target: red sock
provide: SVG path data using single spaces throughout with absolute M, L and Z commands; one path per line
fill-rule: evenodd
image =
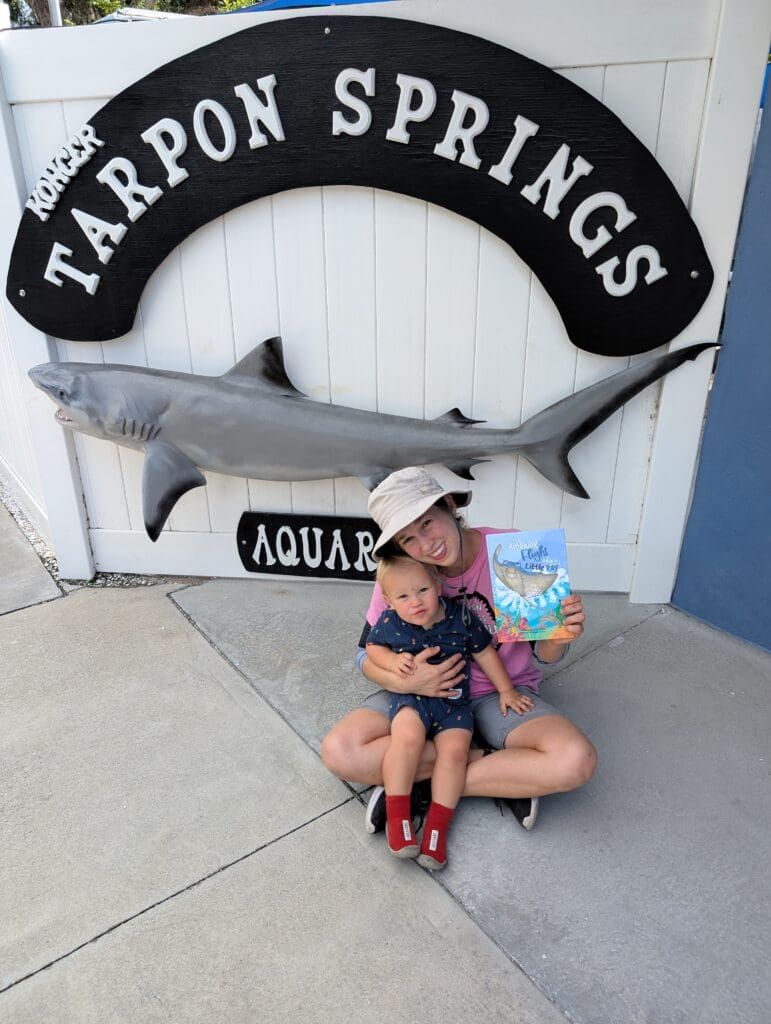
M 386 833 L 388 846 L 391 852 L 398 854 L 403 850 L 413 848 L 417 853 L 417 841 L 412 827 L 411 808 L 411 794 L 386 796 Z
M 437 803 L 432 801 L 429 808 L 423 833 L 420 854 L 431 858 L 440 865 L 444 864 L 447 856 L 446 849 L 448 830 L 454 814 L 455 809 Z

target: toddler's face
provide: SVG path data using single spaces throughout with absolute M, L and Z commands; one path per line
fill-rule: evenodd
M 434 623 L 437 619 L 440 607 L 439 598 L 441 586 L 438 581 L 434 581 L 424 567 L 417 564 L 413 566 L 399 566 L 391 568 L 385 577 L 384 595 L 389 604 L 405 622 L 426 628 Z

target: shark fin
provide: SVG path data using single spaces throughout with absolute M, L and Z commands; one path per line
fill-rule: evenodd
M 434 422 L 438 422 L 453 423 L 461 427 L 465 427 L 486 422 L 483 420 L 479 420 L 466 417 L 457 407 L 449 410 L 441 416 L 435 418 Z
M 277 336 L 266 340 L 256 347 L 222 376 L 227 377 L 240 377 L 252 380 L 259 380 L 287 397 L 307 397 L 292 384 L 285 370 L 281 338 Z
M 446 462 L 444 463 L 445 467 L 459 477 L 470 481 L 475 479 L 471 471 L 474 466 L 490 460 L 471 458 L 451 464 Z
M 149 441 L 145 446 L 145 458 L 143 474 L 143 512 L 146 531 L 152 541 L 156 541 L 172 509 L 179 498 L 191 489 L 206 484 L 204 476 L 191 460 L 176 448 L 163 441 Z
M 640 364 L 635 364 L 556 403 L 534 416 L 510 433 L 512 445 L 523 456 L 548 480 L 569 493 L 584 498 L 590 497 L 568 463 L 568 455 L 572 448 L 587 436 L 632 398 L 650 384 L 658 380 L 688 360 L 693 360 L 705 350 L 716 347 L 716 343 L 701 343 L 670 352 Z

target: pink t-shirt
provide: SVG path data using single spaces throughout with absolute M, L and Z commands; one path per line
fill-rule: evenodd
M 441 577 L 443 594 L 453 597 L 457 596 L 461 588 L 465 586 L 470 609 L 485 625 L 491 634 L 496 634 L 492 598 L 492 589 L 485 538 L 489 534 L 505 533 L 509 530 L 481 527 L 474 530 L 484 538 L 477 556 L 468 570 L 458 577 Z M 533 659 L 531 647 L 527 641 L 501 644 L 497 650 L 514 686 L 528 686 L 537 693 L 542 675 L 540 669 Z M 472 698 L 495 692 L 495 688 L 480 668 L 472 660 L 470 680 L 470 694 Z M 371 626 L 375 624 L 387 605 L 379 584 L 375 585 L 366 618 Z

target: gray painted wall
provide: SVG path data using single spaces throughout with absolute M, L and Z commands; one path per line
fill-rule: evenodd
M 761 125 L 740 232 L 731 288 L 729 292 L 719 360 L 710 402 L 693 500 L 681 554 L 678 579 L 672 601 L 675 606 L 715 626 L 771 651 L 771 612 L 768 599 L 768 581 L 771 574 L 771 543 L 769 539 L 771 512 L 771 278 L 771 114 L 766 114 Z

